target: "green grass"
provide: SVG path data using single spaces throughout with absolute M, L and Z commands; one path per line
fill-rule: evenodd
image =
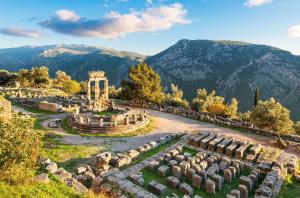
M 182 149 L 182 153 L 188 152 L 189 153 L 193 156 L 195 156 L 197 153 L 198 152 L 194 149 L 184 146 Z
M 179 137 L 177 138 L 175 138 L 154 148 L 149 150 L 142 153 L 128 165 L 122 167 L 121 169 L 124 169 L 130 166 L 137 164 L 154 155 L 166 149 L 172 145 L 175 144 L 180 141 L 181 138 Z
M 294 180 L 293 180 L 291 175 L 287 175 L 284 179 L 284 183 L 283 184 L 280 192 L 278 196 L 278 198 L 296 198 L 300 197 L 300 183 Z
M 35 131 L 36 130 L 42 130 L 43 128 L 41 124 L 41 123 L 47 119 L 48 118 L 34 118 L 34 127 L 33 125 Z
M 99 134 L 95 134 L 81 133 L 69 126 L 68 121 L 68 117 L 67 117 L 62 120 L 61 126 L 65 131 L 66 132 L 72 134 L 78 134 L 83 137 L 101 137 L 116 138 L 127 137 L 131 137 L 139 135 L 143 135 L 155 129 L 156 127 L 155 122 L 151 117 L 148 125 L 141 129 L 136 130 L 131 132 L 125 133 L 115 133 Z
M 243 169 L 241 174 L 239 175 L 234 179 L 233 179 L 231 184 L 226 183 L 222 185 L 222 189 L 221 191 L 217 191 L 216 194 L 212 195 L 207 194 L 204 190 L 202 185 L 200 189 L 194 189 L 194 195 L 198 195 L 204 198 L 222 198 L 226 197 L 226 194 L 230 192 L 230 190 L 234 189 L 238 189 L 237 188 L 239 184 L 239 176 L 242 175 L 247 175 L 249 174 L 249 170 L 245 169 Z M 153 180 L 167 186 L 166 179 L 166 177 L 161 177 L 157 171 L 154 172 L 146 168 L 145 167 L 142 171 L 145 184 L 145 188 L 147 188 L 147 185 Z M 182 198 L 183 194 L 178 188 L 173 188 L 169 187 L 168 186 L 166 195 L 171 197 L 172 193 L 174 193 Z M 187 184 L 191 185 L 191 181 L 187 180 L 184 176 L 182 179 L 181 177 L 181 183 L 187 183 Z M 249 198 L 254 197 L 255 190 L 252 190 L 249 194 Z M 262 181 L 262 177 L 255 186 L 254 189 L 256 189 Z M 166 197 L 164 196 L 159 196 L 162 197 Z
M 24 104 L 20 104 L 13 101 L 11 101 L 12 105 L 15 106 L 22 108 L 27 111 L 32 113 L 43 114 L 57 114 L 56 112 L 52 112 L 48 111 L 35 108 L 23 105 Z
M 44 146 L 42 154 L 42 156 L 46 157 L 57 163 L 59 167 L 63 167 L 64 168 L 68 171 L 73 171 L 76 167 L 85 162 L 86 162 L 89 157 L 93 155 L 98 153 L 101 149 L 97 146 L 74 145 L 62 144 L 59 141 L 58 137 L 51 138 L 49 137 L 45 137 L 44 140 Z
M 36 183 L 22 184 L 14 185 L 10 185 L 4 182 L 0 182 L 0 198 L 54 198 L 52 197 L 59 198 L 80 198 L 81 196 L 76 193 L 69 187 L 64 184 L 56 178 L 54 176 L 50 175 L 49 177 L 50 181 L 48 184 Z

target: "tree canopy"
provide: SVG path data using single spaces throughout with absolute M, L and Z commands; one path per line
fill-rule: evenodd
M 73 80 L 68 80 L 64 82 L 63 86 L 63 90 L 69 94 L 75 94 L 81 91 L 81 87 L 79 83 L 77 81 Z
M 202 112 L 207 112 L 213 114 L 231 118 L 236 118 L 237 116 L 238 107 L 238 103 L 237 99 L 233 98 L 231 99 L 231 103 L 229 104 L 225 104 L 225 100 L 224 97 L 218 96 L 217 96 L 215 91 L 208 93 L 206 89 L 199 89 L 198 88 L 196 97 L 193 100 L 191 105 L 194 110 Z
M 142 101 L 146 101 L 151 102 L 160 103 L 162 98 L 162 92 L 161 81 L 159 75 L 150 67 L 145 63 L 140 63 L 135 66 L 130 67 L 128 71 L 128 75 L 127 79 L 126 79 L 121 82 L 122 92 L 122 98 L 124 99 L 128 99 Z
M 59 89 L 63 88 L 65 82 L 72 79 L 71 78 L 71 77 L 67 75 L 64 71 L 59 70 L 56 72 L 56 76 L 53 80 L 53 87 L 57 88 L 61 88 Z
M 18 78 L 17 78 L 20 83 L 21 87 L 25 87 L 46 88 L 51 86 L 51 80 L 49 77 L 49 70 L 47 67 L 43 66 L 39 67 L 34 67 L 30 70 L 24 69 L 20 69 L 18 72 Z
M 258 127 L 262 128 L 263 129 L 269 130 L 281 133 L 292 133 L 294 132 L 292 119 L 291 121 L 290 116 L 290 111 L 284 107 L 277 101 L 273 98 L 271 98 L 265 101 L 259 101 L 257 105 L 253 110 L 250 116 L 251 121 Z
M 180 106 L 185 108 L 189 108 L 189 102 L 187 100 L 183 99 L 183 91 L 176 86 L 175 84 L 171 84 L 171 92 L 164 95 L 163 103 L 173 106 Z

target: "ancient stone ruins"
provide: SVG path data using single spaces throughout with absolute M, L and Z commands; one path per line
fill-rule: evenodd
M 108 96 L 108 81 L 103 71 L 98 71 L 96 72 L 89 72 L 89 78 L 87 82 L 87 97 L 85 103 L 82 103 L 80 107 L 76 108 L 73 113 L 69 120 L 69 124 L 75 129 L 81 132 L 88 133 L 126 133 L 134 131 L 145 127 L 149 122 L 149 118 L 146 113 L 146 111 L 133 111 L 128 108 L 115 107 L 113 103 Z M 91 86 L 91 82 L 95 81 L 94 92 L 94 99 L 92 99 Z M 104 82 L 104 86 L 103 90 L 104 91 L 100 90 L 99 84 L 100 80 Z M 108 111 L 111 113 L 104 115 L 100 115 L 104 111 Z
M 288 173 L 295 173 L 295 169 L 297 165 L 297 157 L 291 154 L 285 153 L 281 150 L 239 140 L 222 135 L 217 135 L 210 132 L 199 132 L 193 135 L 175 134 L 169 135 L 150 142 L 137 148 L 128 150 L 127 152 L 114 154 L 107 152 L 97 155 L 94 164 L 89 164 L 96 169 L 92 170 L 89 166 L 82 166 L 77 169 L 77 174 L 72 177 L 76 179 L 80 182 L 85 182 L 91 178 L 92 183 L 91 188 L 95 191 L 116 195 L 119 197 L 127 197 L 129 196 L 145 198 L 166 197 L 207 197 L 220 194 L 227 198 L 245 198 L 249 197 L 262 198 L 267 198 L 276 197 L 280 191 L 283 181 L 283 177 Z M 147 152 L 174 139 L 178 140 L 167 148 L 148 158 L 136 163 L 135 162 L 143 152 Z

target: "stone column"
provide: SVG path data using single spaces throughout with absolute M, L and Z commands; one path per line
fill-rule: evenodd
M 99 125 L 101 128 L 104 124 L 103 118 L 100 118 Z
M 129 125 L 130 123 L 129 117 L 127 115 L 125 118 L 125 125 Z
M 95 101 L 98 97 L 99 99 L 100 93 L 99 80 L 95 80 L 95 88 L 94 86 L 95 90 Z
M 108 80 L 104 80 L 104 86 L 103 93 L 104 91 L 104 96 L 107 100 L 109 98 L 108 87 Z
M 86 89 L 88 101 L 91 101 L 91 93 L 90 82 L 88 79 L 87 84 L 87 91 Z

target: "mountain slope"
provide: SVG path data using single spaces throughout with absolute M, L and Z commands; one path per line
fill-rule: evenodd
M 86 45 L 52 45 L 35 47 L 27 46 L 18 48 L 0 49 L 0 69 L 6 69 L 12 71 L 16 71 L 21 68 L 29 68 L 42 65 L 49 67 L 51 76 L 54 76 L 56 70 L 64 70 L 76 80 L 85 80 L 87 77 L 87 72 L 91 70 L 104 70 L 109 78 L 111 84 L 118 85 L 121 79 L 125 78 L 129 66 L 134 65 L 138 62 L 144 60 L 158 72 L 162 80 L 163 86 L 167 88 L 172 83 L 174 83 L 184 90 L 185 97 L 191 100 L 195 95 L 197 88 L 205 88 L 209 90 L 216 90 L 218 95 L 223 95 L 228 100 L 235 96 L 240 102 L 239 106 L 240 110 L 245 111 L 252 107 L 255 87 L 259 87 L 261 91 L 261 98 L 266 99 L 270 97 L 274 97 L 291 110 L 294 118 L 300 119 L 300 108 L 297 107 L 300 103 L 300 57 L 294 55 L 289 52 L 265 45 L 256 45 L 243 42 L 229 41 L 187 40 L 180 40 L 176 44 L 161 52 L 153 56 L 147 58 L 142 55 L 130 52 L 123 52 L 107 48 L 84 46 Z
M 135 65 L 139 61 L 144 60 L 145 56 L 136 53 L 119 51 L 107 48 L 93 47 L 82 45 L 50 45 L 37 47 L 26 46 L 18 48 L 0 49 L 0 68 L 12 71 L 16 71 L 21 68 L 29 68 L 36 66 L 44 65 L 48 67 L 51 76 L 54 76 L 57 70 L 63 70 L 73 77 L 72 78 L 79 80 L 86 80 L 88 71 L 95 70 L 104 70 L 109 79 L 111 84 L 118 84 L 131 65 Z
M 185 40 L 180 40 L 179 42 L 160 53 L 147 59 L 147 61 L 160 75 L 163 80 L 163 84 L 167 85 L 173 82 L 183 88 L 185 95 L 188 99 L 192 99 L 195 95 L 197 88 L 205 88 L 209 90 L 216 90 L 219 95 L 223 95 L 228 100 L 232 97 L 236 97 L 240 102 L 239 106 L 241 110 L 246 110 L 252 107 L 255 87 L 261 88 L 261 98 L 266 99 L 273 96 L 293 112 L 293 116 L 299 118 L 300 116 L 300 109 L 296 108 L 300 102 L 300 57 L 293 55 L 289 52 L 272 47 L 263 45 L 256 45 L 247 43 L 230 41 Z

